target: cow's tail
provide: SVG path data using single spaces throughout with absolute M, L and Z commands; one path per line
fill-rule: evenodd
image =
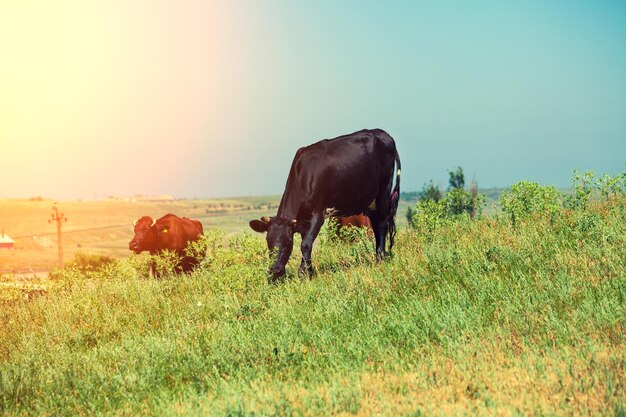
M 396 182 L 390 197 L 390 211 L 388 221 L 389 245 L 389 254 L 393 248 L 396 230 L 395 220 L 399 202 L 400 194 L 400 184 L 401 168 L 401 164 L 398 152 L 396 151 L 395 159 L 396 167 Z

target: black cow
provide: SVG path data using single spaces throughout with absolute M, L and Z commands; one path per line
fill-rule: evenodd
M 134 222 L 134 229 L 135 235 L 129 243 L 129 249 L 138 254 L 143 251 L 147 251 L 152 255 L 158 254 L 166 250 L 176 253 L 181 258 L 180 263 L 176 265 L 176 272 L 190 272 L 203 259 L 196 256 L 189 256 L 184 252 L 190 242 L 197 241 L 203 233 L 203 229 L 202 225 L 199 221 L 189 219 L 185 217 L 181 218 L 173 214 L 167 214 L 158 220 L 154 220 L 148 216 L 144 216 Z M 155 274 L 155 265 L 151 264 L 150 269 L 151 273 Z
M 393 246 L 395 233 L 395 217 L 398 205 L 400 186 L 400 160 L 393 138 L 380 128 L 360 131 L 332 139 L 323 140 L 298 150 L 293 160 L 283 195 L 276 216 L 250 221 L 250 227 L 257 232 L 267 232 L 267 243 L 271 253 L 276 255 L 276 260 L 269 272 L 275 279 L 285 274 L 285 266 L 292 252 L 294 232 L 302 235 L 301 253 L 303 257 L 298 271 L 312 275 L 311 252 L 313 244 L 326 216 L 347 216 L 363 213 L 370 218 L 376 241 L 376 255 L 379 260 L 385 256 L 386 238 L 389 237 L 389 254 Z M 392 193 L 394 173 L 397 179 Z M 397 172 L 393 167 L 397 163 Z

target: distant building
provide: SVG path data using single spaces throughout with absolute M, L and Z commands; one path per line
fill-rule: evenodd
M 14 241 L 7 235 L 2 232 L 1 234 L 0 232 L 0 249 L 13 249 L 14 247 Z

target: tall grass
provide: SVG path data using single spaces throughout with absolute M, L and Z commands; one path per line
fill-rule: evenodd
M 373 244 L 363 235 L 346 242 L 323 235 L 316 245 L 313 259 L 318 273 L 311 281 L 294 275 L 299 260 L 293 255 L 285 282 L 270 286 L 265 275 L 267 264 L 265 242 L 247 233 L 230 238 L 215 232 L 207 236 L 208 257 L 198 272 L 154 280 L 147 279 L 147 259 L 141 257 L 118 261 L 98 271 L 65 270 L 55 274 L 46 295 L 32 298 L 6 297 L 0 299 L 0 415 L 226 415 L 230 416 L 301 415 L 561 415 L 584 414 L 624 415 L 626 384 L 626 204 L 621 198 L 577 210 L 561 210 L 559 216 L 532 215 L 517 219 L 514 226 L 505 215 L 474 220 L 463 217 L 441 224 L 429 234 L 410 229 L 398 232 L 394 258 L 378 264 L 373 260 Z

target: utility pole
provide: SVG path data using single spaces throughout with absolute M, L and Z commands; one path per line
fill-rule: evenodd
M 59 213 L 56 203 L 52 208 L 53 212 L 50 219 L 48 219 L 48 223 L 56 222 L 57 232 L 58 256 L 59 267 L 62 268 L 64 267 L 63 253 L 62 242 L 62 223 L 67 222 L 67 218 L 65 217 L 63 213 Z

